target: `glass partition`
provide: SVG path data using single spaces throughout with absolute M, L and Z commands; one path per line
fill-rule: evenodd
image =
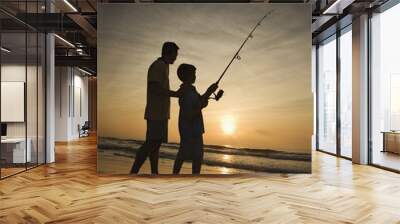
M 27 91 L 26 80 L 27 71 L 26 62 L 27 55 L 26 48 L 26 32 L 6 33 L 1 34 L 1 82 L 1 123 L 2 127 L 1 148 L 1 155 L 2 161 L 1 172 L 2 178 L 26 170 L 26 162 L 30 162 L 31 152 L 26 137 L 27 130 L 26 119 L 26 89 Z
M 1 126 L 0 163 L 0 177 L 1 179 L 37 166 L 37 165 L 45 163 L 45 61 L 46 57 L 45 46 L 45 35 L 34 28 L 18 20 L 7 14 L 0 12 L 0 39 L 1 51 L 0 64 L 1 98 L 0 96 Z M 44 1 L 18 1 L 18 13 L 37 13 L 43 10 Z M 0 7 L 12 7 L 16 4 L 15 0 L 6 2 L 1 2 Z M 7 20 L 7 23 L 3 23 L 2 20 Z

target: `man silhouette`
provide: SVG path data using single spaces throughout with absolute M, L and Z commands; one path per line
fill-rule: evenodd
M 174 63 L 177 57 L 179 48 L 174 42 L 165 42 L 162 47 L 161 57 L 160 57 L 151 64 L 148 70 L 147 81 L 147 98 L 144 118 L 147 120 L 147 124 L 146 139 L 143 145 L 139 149 L 136 154 L 135 160 L 130 171 L 131 174 L 137 174 L 148 156 L 151 164 L 151 174 L 158 174 L 158 168 L 159 150 L 162 142 L 168 142 L 168 121 L 170 117 L 170 97 L 178 97 L 178 92 L 170 90 L 169 79 L 169 65 Z

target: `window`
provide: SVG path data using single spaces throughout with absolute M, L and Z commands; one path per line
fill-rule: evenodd
M 333 36 L 319 45 L 317 52 L 318 64 L 318 97 L 317 101 L 318 107 L 318 149 L 332 153 L 336 153 L 336 75 L 336 36 Z
M 318 119 L 317 142 L 317 146 L 319 150 L 347 158 L 352 158 L 352 26 L 350 24 L 329 38 L 318 45 L 317 56 L 317 113 Z
M 340 154 L 345 157 L 352 158 L 352 37 L 351 26 L 349 26 L 341 31 L 340 42 L 340 145 Z
M 400 73 L 398 74 L 391 74 L 390 79 L 390 130 L 393 131 L 400 131 L 400 97 L 399 99 L 400 93 Z
M 400 22 L 400 4 L 398 4 L 381 13 L 373 15 L 371 19 L 371 82 L 371 97 L 370 102 L 371 106 L 370 117 L 371 122 L 370 129 L 372 144 L 370 156 L 371 162 L 376 165 L 396 170 L 400 170 L 400 81 L 400 65 L 399 61 L 400 43 L 400 31 L 397 26 Z

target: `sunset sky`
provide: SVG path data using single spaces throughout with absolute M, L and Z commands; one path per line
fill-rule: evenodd
M 203 93 L 210 84 L 216 81 L 239 46 L 259 19 L 269 10 L 274 9 L 274 13 L 263 22 L 243 49 L 240 61 L 235 61 L 220 84 L 225 93 L 224 97 L 218 102 L 210 101 L 209 106 L 203 110 L 205 125 L 205 144 L 227 145 L 236 147 L 265 148 L 295 152 L 310 152 L 311 146 L 313 102 L 311 88 L 311 12 L 308 4 L 156 4 L 99 4 L 98 21 L 98 135 L 102 137 L 114 137 L 126 139 L 144 139 L 146 130 L 144 111 L 146 99 L 146 82 L 148 66 L 161 54 L 162 43 L 166 41 L 175 41 L 180 48 L 177 60 L 170 68 L 170 89 L 177 89 L 181 84 L 175 72 L 180 63 L 188 63 L 197 66 L 197 79 L 195 84 L 199 92 Z M 169 124 L 169 142 L 179 142 L 178 126 L 178 106 L 177 99 L 173 98 L 171 102 L 171 118 Z

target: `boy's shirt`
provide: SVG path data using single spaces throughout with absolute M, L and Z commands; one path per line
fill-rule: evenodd
M 200 108 L 201 102 L 201 96 L 193 85 L 187 85 L 182 84 L 180 88 L 183 88 L 182 94 L 179 98 L 179 104 L 180 108 L 179 115 L 179 132 L 181 138 L 193 138 L 200 137 L 204 132 L 204 127 L 203 118 L 201 110 L 198 114 L 190 119 L 187 118 L 183 115 L 188 113 L 191 114 L 196 108 Z

